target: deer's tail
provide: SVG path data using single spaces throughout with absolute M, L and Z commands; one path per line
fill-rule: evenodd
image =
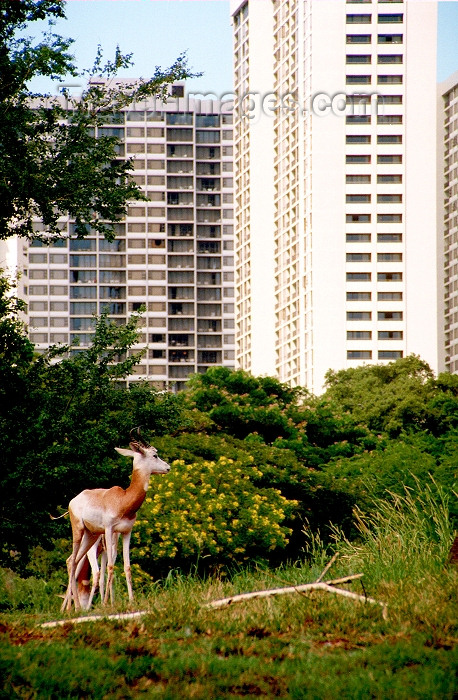
M 56 520 L 65 517 L 67 514 L 68 516 L 69 511 L 66 511 L 66 512 L 62 514 L 59 516 L 54 516 L 50 514 L 49 515 L 52 520 Z

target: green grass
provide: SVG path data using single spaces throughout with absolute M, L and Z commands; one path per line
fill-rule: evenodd
M 365 593 L 388 604 L 388 617 L 384 620 L 381 607 L 345 599 L 322 591 L 253 600 L 217 610 L 205 609 L 204 602 L 243 592 L 315 581 L 328 557 L 320 548 L 318 539 L 313 539 L 314 559 L 274 570 L 255 568 L 204 580 L 174 572 L 139 595 L 135 608 L 149 611 L 139 620 L 99 621 L 44 630 L 39 623 L 59 617 L 58 584 L 31 579 L 24 581 L 7 572 L 0 577 L 0 678 L 4 679 L 0 698 L 64 698 L 118 699 L 142 697 L 174 699 L 276 698 L 338 700 L 353 699 L 452 700 L 458 690 L 455 677 L 458 664 L 456 623 L 458 570 L 445 564 L 452 537 L 442 492 L 433 484 L 394 500 L 381 502 L 369 517 L 359 514 L 360 540 L 354 544 L 335 532 L 335 547 L 341 554 L 325 579 L 363 571 Z M 119 582 L 117 611 L 129 609 Z M 361 583 L 356 581 L 343 587 L 362 593 Z

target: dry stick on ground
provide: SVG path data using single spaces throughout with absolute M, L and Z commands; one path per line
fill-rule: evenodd
M 208 609 L 215 609 L 225 607 L 237 602 L 251 599 L 267 597 L 285 594 L 307 592 L 313 590 L 322 590 L 356 600 L 363 602 L 367 602 L 381 606 L 383 610 L 382 614 L 385 620 L 387 616 L 387 604 L 369 597 L 360 595 L 347 590 L 333 587 L 335 584 L 349 582 L 356 579 L 360 579 L 363 575 L 362 573 L 351 575 L 341 578 L 324 582 L 320 581 L 332 565 L 337 558 L 338 554 L 337 552 L 314 583 L 300 585 L 252 592 L 250 593 L 240 594 L 210 602 L 203 606 Z
M 39 627 L 46 628 L 53 628 L 70 624 L 76 624 L 102 620 L 115 620 L 134 619 L 142 616 L 148 614 L 148 611 L 138 611 L 136 612 L 123 613 L 106 615 L 94 615 L 84 616 L 77 618 L 73 618 L 42 623 Z

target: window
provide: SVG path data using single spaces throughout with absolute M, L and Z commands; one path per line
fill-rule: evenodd
M 174 125 L 192 125 L 193 121 L 193 113 L 167 113 L 166 118 L 167 124 Z
M 99 239 L 99 251 L 106 251 L 119 252 L 125 250 L 125 240 L 117 239 L 113 241 L 109 241 L 105 239 Z
M 32 264 L 46 264 L 47 262 L 47 254 L 45 253 L 41 253 L 39 254 L 35 253 L 33 254 L 29 254 L 29 262 Z
M 69 294 L 68 293 L 68 288 L 67 286 L 63 286 L 51 285 L 50 288 L 50 295 L 57 295 L 61 296 Z
M 30 317 L 30 325 L 33 327 L 47 327 L 48 325 L 48 318 L 46 317 L 40 317 L 36 316 L 38 317 Z
M 30 285 L 29 288 L 29 295 L 47 295 L 48 291 L 48 287 L 45 285 Z
M 403 14 L 401 13 L 390 13 L 388 14 L 379 14 L 378 17 L 378 22 L 381 23 L 402 23 L 403 21 Z
M 108 314 L 117 315 L 125 315 L 126 311 L 126 304 L 119 302 L 112 302 L 110 303 L 101 303 L 101 312 L 105 312 L 105 310 Z
M 347 340 L 371 340 L 372 338 L 372 332 L 370 331 L 347 331 Z
M 369 34 L 358 34 L 354 35 L 346 35 L 346 43 L 349 44 L 370 44 L 371 42 L 371 35 Z
M 403 55 L 401 54 L 382 54 L 378 55 L 378 63 L 381 64 L 402 64 L 403 62 Z
M 83 315 L 90 316 L 97 313 L 97 302 L 70 302 L 70 314 L 77 316 Z
M 48 302 L 46 301 L 34 301 L 29 303 L 29 308 L 31 312 L 40 312 L 47 311 L 48 309 Z
M 84 283 L 97 283 L 97 274 L 96 270 L 87 270 L 75 269 L 70 271 L 70 282 L 75 283 L 81 282 Z
M 403 297 L 402 292 L 378 292 L 377 296 L 377 300 L 380 301 L 402 301 Z
M 370 184 L 371 180 L 371 176 L 369 175 L 346 175 L 346 183 L 349 184 Z
M 377 236 L 377 241 L 380 242 L 402 242 L 402 234 L 400 233 L 378 233 Z
M 378 253 L 377 256 L 377 261 L 380 262 L 402 262 L 402 253 L 399 253 L 395 252 L 397 253 Z
M 371 64 L 371 58 L 372 58 L 370 54 L 366 55 L 361 54 L 349 55 L 347 53 L 346 59 L 346 63 L 349 64 Z
M 65 301 L 51 301 L 50 304 L 50 311 L 53 312 L 67 312 L 68 310 L 68 303 Z
M 377 79 L 378 83 L 381 84 L 402 84 L 403 82 L 403 76 L 401 75 L 379 75 Z
M 377 158 L 377 163 L 380 164 L 401 164 L 402 162 L 402 155 L 395 154 L 397 155 L 378 155 Z
M 369 194 L 347 194 L 346 197 L 346 203 L 360 202 L 369 203 L 371 200 L 371 195 Z
M 346 143 L 349 144 L 367 143 L 371 143 L 371 136 L 369 135 L 362 135 L 358 134 L 356 135 L 346 135 Z
M 379 95 L 377 99 L 377 105 L 394 104 L 403 104 L 403 96 L 401 95 Z
M 346 256 L 346 262 L 370 262 L 371 260 L 371 253 L 347 253 Z
M 346 217 L 346 222 L 349 223 L 369 223 L 371 220 L 371 215 L 369 214 L 347 214 Z
M 377 222 L 380 223 L 402 223 L 402 214 L 378 214 L 377 217 Z
M 144 265 L 146 262 L 146 255 L 134 254 L 132 255 L 128 255 L 128 263 L 131 264 Z
M 354 360 L 358 360 L 365 359 L 369 360 L 372 359 L 372 351 L 368 350 L 351 350 L 347 351 L 347 359 Z
M 347 292 L 346 297 L 347 301 L 371 301 L 371 292 Z M 353 320 L 355 319 L 350 319 L 347 313 L 347 320 Z
M 74 287 L 70 287 L 70 298 L 73 299 L 77 298 L 92 299 L 97 299 L 97 287 L 93 286 L 88 286 L 84 285 L 82 286 Z
M 381 321 L 388 321 L 386 320 L 395 321 L 402 321 L 403 319 L 403 312 L 401 311 L 388 311 L 384 312 L 380 311 L 378 313 L 378 320 Z
M 378 175 L 377 178 L 377 183 L 380 184 L 395 184 L 402 183 L 402 175 L 398 174 L 394 175 L 389 174 L 385 175 Z
M 347 115 L 346 118 L 346 124 L 352 125 L 359 124 L 369 124 L 371 123 L 371 119 L 370 115 Z
M 378 115 L 377 118 L 377 123 L 380 124 L 401 124 L 403 123 L 403 119 L 402 115 Z
M 371 76 L 369 75 L 347 75 L 346 78 L 346 84 L 370 84 L 371 82 Z
M 196 143 L 220 143 L 220 132 L 216 131 L 196 130 Z
M 403 352 L 401 351 L 384 351 L 380 350 L 379 352 L 378 350 L 378 359 L 383 360 L 394 360 L 399 359 L 403 357 Z
M 67 259 L 68 259 L 66 254 L 54 254 L 50 253 L 49 260 L 50 264 L 59 264 L 59 265 L 63 264 L 67 264 Z
M 369 233 L 347 233 L 346 236 L 346 241 L 350 243 L 361 242 L 370 242 L 371 240 L 371 234 Z
M 144 239 L 129 239 L 128 242 L 128 248 L 140 249 L 145 248 L 146 244 Z
M 402 281 L 402 272 L 379 272 L 377 275 L 377 281 L 382 282 L 397 282 Z
M 220 123 L 220 117 L 216 113 L 212 115 L 196 115 L 196 127 L 219 127 Z
M 85 238 L 87 239 L 82 239 L 70 240 L 70 251 L 96 251 L 96 239 L 91 239 Z
M 380 194 L 378 195 L 377 196 L 377 202 L 380 203 L 402 203 L 402 195 L 400 194 Z
M 403 338 L 403 331 L 399 330 L 393 330 L 389 331 L 378 331 L 378 339 L 381 340 L 402 340 Z
M 370 164 L 371 160 L 371 156 L 369 155 L 347 155 L 346 158 L 346 163 L 349 164 Z
M 167 128 L 167 140 L 170 142 L 188 142 L 193 140 L 193 130 L 186 128 Z
M 351 282 L 354 281 L 358 282 L 362 281 L 366 282 L 371 280 L 371 273 L 369 272 L 348 272 L 347 271 L 346 276 L 347 281 Z
M 95 325 L 95 320 L 92 318 L 86 318 L 70 318 L 70 330 L 83 331 L 89 330 L 93 330 Z
M 99 288 L 100 299 L 124 299 L 126 296 L 126 292 L 125 287 L 111 286 L 106 287 L 104 286 Z
M 402 143 L 402 135 L 378 135 L 377 138 L 377 143 L 380 144 L 394 144 L 394 143 L 398 144 Z
M 46 333 L 30 333 L 29 336 L 30 340 L 34 343 L 47 343 L 48 341 L 48 334 Z
M 125 267 L 125 256 L 123 255 L 111 254 L 113 255 L 107 254 L 99 254 L 99 266 L 103 268 L 104 267 L 108 268 L 117 267 Z
M 164 136 L 164 128 L 160 127 L 152 127 L 148 128 L 147 129 L 147 137 L 150 138 L 163 138 Z M 148 144 L 148 153 L 149 152 L 153 152 L 149 150 L 149 149 L 153 144 Z M 155 152 L 163 152 L 161 151 L 153 151 Z M 159 144 L 155 144 L 157 145 L 159 146 Z M 163 146 L 160 147 L 163 148 Z
M 346 14 L 346 24 L 370 24 L 372 20 L 372 14 Z
M 378 37 L 378 43 L 381 44 L 402 44 L 403 42 L 403 35 L 401 34 L 379 34 Z

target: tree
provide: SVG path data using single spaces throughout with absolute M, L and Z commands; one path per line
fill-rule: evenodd
M 434 378 L 433 373 L 428 364 L 415 355 L 410 356 L 384 365 L 370 365 L 338 371 L 329 371 L 326 376 L 327 389 L 322 398 L 323 405 L 329 405 L 333 411 L 349 414 L 353 422 L 365 425 L 373 432 L 386 433 L 392 437 L 396 437 L 403 430 L 411 428 L 417 430 L 425 428 L 428 414 L 427 404 L 435 394 Z
M 2 3 L 0 10 L 0 238 L 4 239 L 17 234 L 29 238 L 52 234 L 60 236 L 59 217 L 68 215 L 74 220 L 77 236 L 84 237 L 91 228 L 109 238 L 114 236 L 114 223 L 123 218 L 127 201 L 145 198 L 130 176 L 131 161 L 118 158 L 117 150 L 118 139 L 114 136 L 99 136 L 97 125 L 115 119 L 121 109 L 152 95 L 165 98 L 168 84 L 191 76 L 184 55 L 179 56 L 173 65 L 164 71 L 157 67 L 151 79 L 120 83 L 115 80 L 119 69 L 133 65 L 131 54 L 124 57 L 118 49 L 113 60 L 104 65 L 100 46 L 92 69 L 78 73 L 70 50 L 73 42 L 49 31 L 44 33 L 40 42 L 34 43 L 32 38 L 23 35 L 30 22 L 65 17 L 64 3 L 58 0 L 11 0 Z M 80 99 L 71 99 L 68 95 L 63 99 L 30 94 L 26 83 L 36 76 L 49 76 L 57 80 L 69 75 L 77 76 L 89 82 Z M 33 227 L 34 216 L 44 221 L 45 230 L 38 234 Z M 102 77 L 102 81 L 90 82 L 95 76 Z
M 127 445 L 131 428 L 141 424 L 146 437 L 175 431 L 181 424 L 181 400 L 179 396 L 157 392 L 146 385 L 125 388 L 119 382 L 130 374 L 140 355 L 130 350 L 137 338 L 138 314 L 133 314 L 125 326 L 118 326 L 103 315 L 97 320 L 93 343 L 88 349 L 79 351 L 65 346 L 52 348 L 44 355 L 36 356 L 20 322 L 14 315 L 16 300 L 4 299 L 5 293 L 0 298 L 0 309 L 5 307 L 9 316 L 0 319 L 0 348 L 6 348 L 0 355 L 2 373 L 0 387 L 0 560 L 9 565 L 24 565 L 30 548 L 39 544 L 49 549 L 54 538 L 68 533 L 68 522 L 52 522 L 48 516 L 85 488 L 111 486 L 115 483 L 127 486 L 131 467 L 127 460 L 123 465 L 116 457 L 113 447 Z M 10 551 L 18 553 L 17 560 L 11 558 Z M 8 291 L 8 283 L 3 283 L 3 289 Z

